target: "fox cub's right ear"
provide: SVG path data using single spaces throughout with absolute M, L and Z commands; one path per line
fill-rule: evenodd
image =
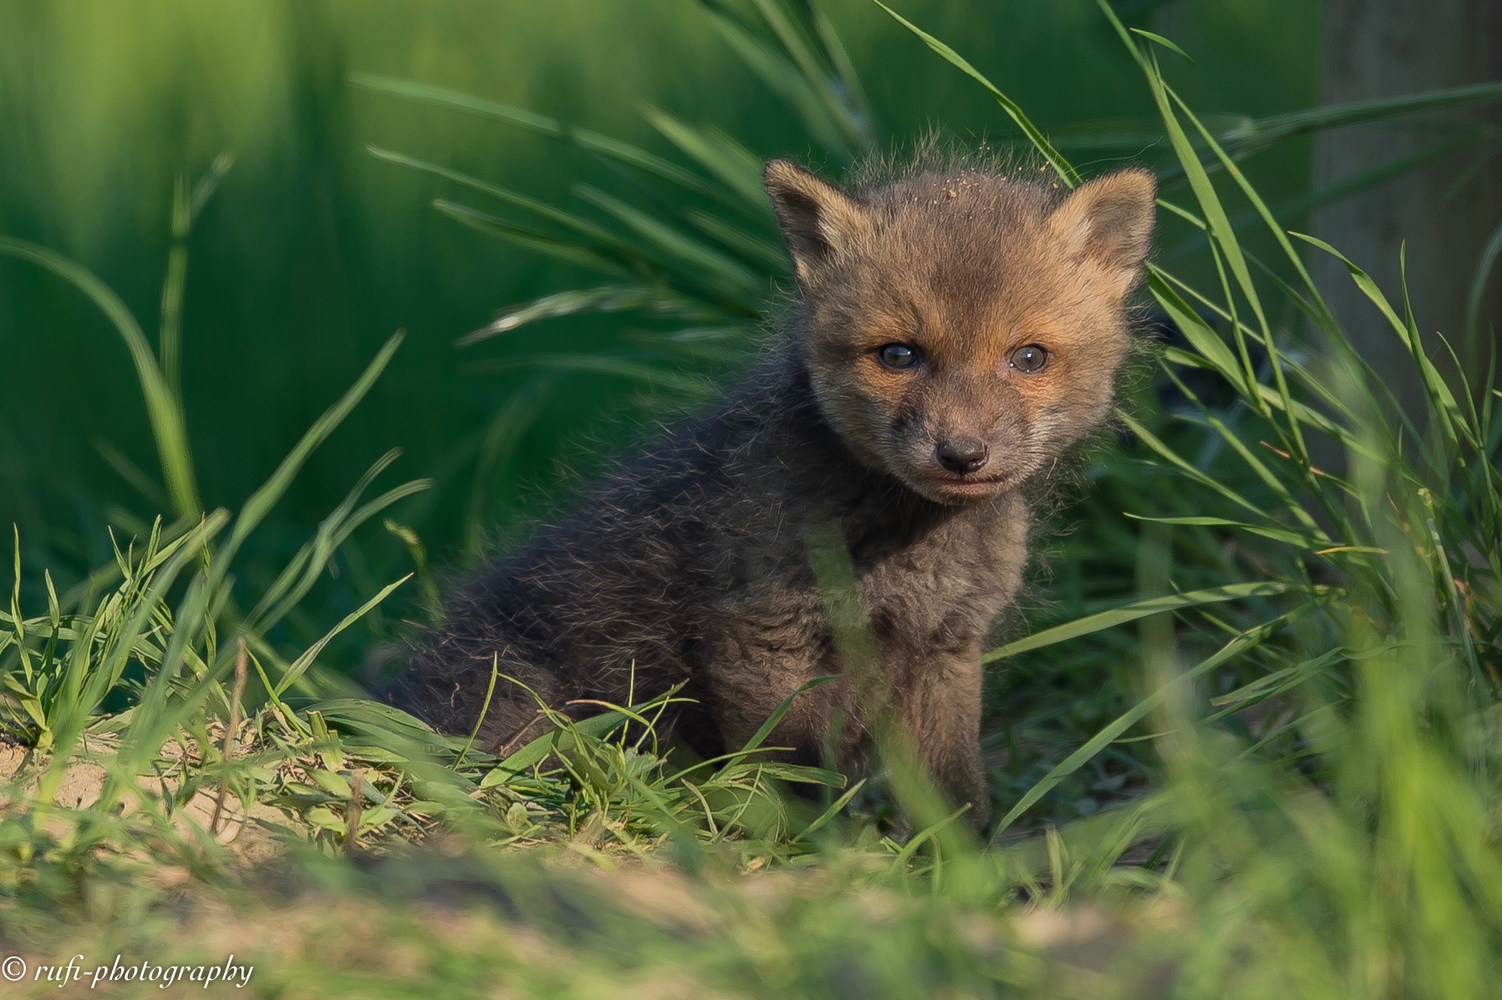
M 1096 178 L 1076 188 L 1054 210 L 1049 219 L 1050 227 L 1070 255 L 1090 269 L 1105 291 L 1118 299 L 1124 297 L 1141 278 L 1145 261 L 1151 247 L 1155 219 L 1156 180 L 1154 174 L 1139 168 L 1126 168 Z
M 763 179 L 800 285 L 807 287 L 815 282 L 821 269 L 834 256 L 847 249 L 869 225 L 869 219 L 861 204 L 839 189 L 789 161 L 772 160 L 764 168 Z

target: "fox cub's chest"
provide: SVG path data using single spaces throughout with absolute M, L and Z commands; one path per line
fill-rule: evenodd
M 887 644 L 958 648 L 978 644 L 1002 610 L 1012 603 L 1021 585 L 1030 526 L 1029 513 L 1020 499 L 1006 498 L 982 510 L 962 510 L 908 539 L 873 541 L 852 551 L 867 613 L 878 638 Z

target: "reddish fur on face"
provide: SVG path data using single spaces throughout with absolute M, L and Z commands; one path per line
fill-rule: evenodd
M 773 161 L 765 177 L 793 259 L 802 294 L 801 322 L 811 376 L 825 414 L 857 455 L 933 500 L 959 504 L 1010 489 L 1041 470 L 1107 417 L 1116 377 L 1129 348 L 1123 301 L 1139 278 L 1151 238 L 1155 187 L 1151 174 L 1134 168 L 1104 176 L 1064 196 L 1041 185 L 983 172 L 923 173 L 849 196 L 790 163 Z M 978 442 L 988 457 L 973 471 L 956 472 L 940 463 L 938 448 L 952 441 Z M 882 364 L 882 346 L 902 344 L 917 352 L 920 361 L 900 371 Z M 1011 363 L 1015 352 L 1030 345 L 1047 352 L 1043 370 L 1028 374 Z

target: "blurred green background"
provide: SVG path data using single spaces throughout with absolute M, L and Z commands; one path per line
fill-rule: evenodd
M 577 281 L 567 268 L 464 228 L 431 210 L 445 183 L 371 158 L 367 143 L 403 151 L 590 214 L 570 190 L 581 179 L 608 189 L 623 182 L 579 150 L 509 126 L 352 87 L 348 75 L 364 71 L 423 81 L 536 110 L 682 159 L 639 115 L 648 104 L 693 123 L 714 122 L 762 156 L 810 157 L 813 147 L 785 106 L 745 68 L 692 0 L 430 0 L 415 2 L 115 0 L 0 3 L 0 234 L 33 240 L 84 264 L 120 294 L 149 333 L 158 325 L 174 177 L 197 178 L 225 150 L 236 162 L 191 236 L 183 336 L 185 409 L 205 505 L 237 507 L 398 327 L 409 337 L 373 394 L 319 452 L 254 542 L 271 574 L 375 459 L 392 446 L 405 452 L 381 482 L 432 476 L 437 486 L 391 511 L 418 532 L 439 568 L 469 561 L 463 514 L 477 490 L 494 538 L 514 538 L 519 524 L 566 500 L 575 483 L 646 428 L 634 386 L 601 375 L 553 375 L 544 408 L 493 482 L 474 483 L 476 455 L 487 423 L 534 373 L 475 374 L 475 359 L 609 343 L 619 332 L 609 317 L 547 321 L 476 348 L 456 349 L 455 340 L 510 306 Z M 100 313 L 71 287 L 25 262 L 0 257 L 0 523 L 15 522 L 28 565 L 68 584 L 110 558 L 109 522 L 127 530 L 158 511 L 101 456 L 101 441 L 155 477 L 156 461 L 144 408 L 122 341 Z M 957 48 L 1059 140 L 1105 131 L 1128 134 L 1153 113 L 1126 53 L 1090 0 L 905 0 L 901 12 Z M 1170 35 L 1198 59 L 1173 69 L 1184 97 L 1200 111 L 1259 116 L 1315 104 L 1320 5 L 1310 0 L 1182 0 L 1116 4 L 1128 22 Z M 932 127 L 970 142 L 1014 136 L 996 105 L 867 0 L 825 2 L 868 90 L 883 144 L 899 144 Z M 346 549 L 308 621 L 324 623 L 412 565 L 402 542 L 372 523 Z M 1292 141 L 1246 165 L 1269 200 L 1288 202 L 1307 190 L 1309 146 Z M 1115 147 L 1069 151 L 1091 171 L 1151 150 Z

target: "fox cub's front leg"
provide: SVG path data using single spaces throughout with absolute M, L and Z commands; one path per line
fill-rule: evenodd
M 955 806 L 970 804 L 967 820 L 977 829 L 983 829 L 990 819 L 990 798 L 980 750 L 980 730 L 982 695 L 982 667 L 979 649 L 964 652 L 931 654 L 897 689 L 899 714 L 907 727 L 929 776 Z

